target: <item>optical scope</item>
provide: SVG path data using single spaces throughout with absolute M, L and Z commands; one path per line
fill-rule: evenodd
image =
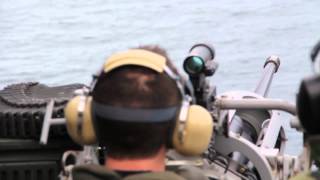
M 189 52 L 189 54 L 185 59 L 183 65 L 184 70 L 191 76 L 198 76 L 203 73 L 206 76 L 212 76 L 215 72 L 217 68 L 218 64 L 213 61 L 215 56 L 215 52 L 213 47 L 207 44 L 204 44 L 200 43 L 202 44 L 197 44 L 192 47 Z

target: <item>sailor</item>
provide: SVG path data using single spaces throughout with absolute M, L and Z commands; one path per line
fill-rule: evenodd
M 311 53 L 311 58 L 315 75 L 304 79 L 301 84 L 300 87 L 297 104 L 298 108 L 298 113 L 300 121 L 305 130 L 304 137 L 305 145 L 310 152 L 310 156 L 308 157 L 317 167 L 317 171 L 307 171 L 303 172 L 292 178 L 292 180 L 320 180 L 320 170 L 319 172 L 320 164 L 320 128 L 319 123 L 320 116 L 319 118 L 320 98 L 320 40 L 314 47 Z
M 159 179 L 173 180 L 194 179 L 201 180 L 207 178 L 200 169 L 193 167 L 180 167 L 176 172 L 166 170 L 166 153 L 168 149 L 173 148 L 182 153 L 188 155 L 200 154 L 207 148 L 212 132 L 213 125 L 210 114 L 203 108 L 189 104 L 183 81 L 164 50 L 157 46 L 144 46 L 112 55 L 105 63 L 99 76 L 94 80 L 92 90 L 85 96 L 76 97 L 69 102 L 65 110 L 68 131 L 73 140 L 81 144 L 98 144 L 107 149 L 104 166 L 95 165 L 74 167 L 72 174 L 74 180 L 131 179 Z M 195 117 L 200 118 L 195 124 Z M 80 113 L 78 109 L 83 109 Z

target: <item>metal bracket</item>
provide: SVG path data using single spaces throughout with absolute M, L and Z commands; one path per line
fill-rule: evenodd
M 272 170 L 269 164 L 267 159 L 260 153 L 261 149 L 242 137 L 237 135 L 232 132 L 229 132 L 229 138 L 227 138 L 223 136 L 217 136 L 216 140 L 215 147 L 219 153 L 221 153 L 226 156 L 234 152 L 239 152 L 245 156 L 253 163 L 257 170 L 259 174 L 262 178 L 267 180 L 271 180 L 273 175 Z
M 52 114 L 54 109 L 54 100 L 52 99 L 48 102 L 50 103 L 47 103 L 45 115 L 44 117 L 42 129 L 40 139 L 40 144 L 44 144 L 43 145 L 47 144 L 48 138 L 49 133 L 51 125 L 58 125 L 65 124 L 66 122 L 65 118 L 52 118 Z

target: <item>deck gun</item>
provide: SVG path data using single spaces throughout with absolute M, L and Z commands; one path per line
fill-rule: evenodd
M 287 112 L 295 117 L 296 111 L 295 105 L 289 103 L 283 100 L 273 99 L 268 99 L 267 95 L 269 91 L 274 74 L 278 71 L 280 64 L 280 59 L 276 56 L 270 56 L 266 61 L 263 67 L 262 77 L 253 91 L 231 91 L 216 95 L 216 88 L 210 84 L 208 78 L 216 72 L 218 65 L 214 60 L 215 52 L 211 45 L 201 43 L 193 46 L 183 64 L 184 69 L 188 75 L 194 90 L 194 103 L 198 104 L 208 109 L 211 113 L 215 122 L 214 132 L 211 143 L 208 150 L 203 156 L 203 162 L 202 167 L 210 179 L 261 179 L 265 180 L 278 179 L 287 179 L 293 175 L 297 168 L 298 164 L 297 157 L 285 154 L 286 136 L 284 129 L 285 121 L 280 118 L 279 110 Z M 177 161 L 185 158 L 178 157 Z

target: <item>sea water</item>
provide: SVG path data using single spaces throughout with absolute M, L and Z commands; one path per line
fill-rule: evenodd
M 107 0 L 75 0 L 71 1 L 59 0 L 0 0 L 0 90 L 9 84 L 30 81 L 36 81 L 50 85 L 59 85 L 73 83 L 90 83 L 91 75 L 97 71 L 107 57 L 112 53 L 132 47 L 149 44 L 156 44 L 166 49 L 176 65 L 182 71 L 181 64 L 189 49 L 195 43 L 204 42 L 211 43 L 216 49 L 216 60 L 219 64 L 219 69 L 211 80 L 217 87 L 218 94 L 229 90 L 253 90 L 260 77 L 265 59 L 271 55 L 278 55 L 281 60 L 281 66 L 275 77 L 268 97 L 284 99 L 294 103 L 299 84 L 303 77 L 311 74 L 311 66 L 309 55 L 311 48 L 320 38 L 320 0 L 286 0 L 282 1 L 274 0 L 263 1 L 237 0 L 208 0 L 204 1 L 192 0 L 153 1 L 149 0 L 119 0 L 115 1 Z M 300 153 L 302 140 L 300 134 L 287 127 L 286 129 L 289 141 L 287 152 L 294 154 Z M 289 121 L 290 115 L 283 115 L 285 121 Z

